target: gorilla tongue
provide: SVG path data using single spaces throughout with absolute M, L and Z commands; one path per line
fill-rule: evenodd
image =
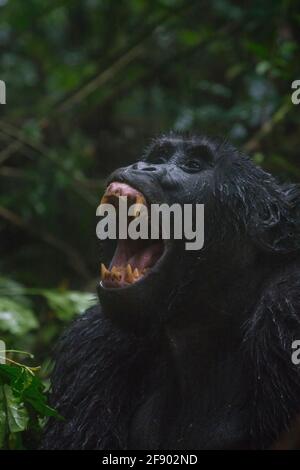
M 140 271 L 142 271 L 153 266 L 161 255 L 162 253 L 162 245 L 161 241 L 155 242 L 145 242 L 145 240 L 127 240 L 119 240 L 116 251 L 112 260 L 110 267 L 117 266 L 124 266 L 126 267 L 129 263 L 133 268 L 136 268 Z
M 104 283 L 106 287 L 122 287 L 135 282 L 145 275 L 148 269 L 152 268 L 163 253 L 163 243 L 160 241 L 154 243 L 143 240 L 119 240 L 116 251 L 110 265 L 109 271 L 104 265 L 101 265 L 101 279 Z

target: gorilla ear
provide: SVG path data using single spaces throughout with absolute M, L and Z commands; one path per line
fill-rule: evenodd
M 275 191 L 262 199 L 254 209 L 252 213 L 250 227 L 250 236 L 256 245 L 261 249 L 266 252 L 281 254 L 287 254 L 295 252 L 300 252 L 300 188 L 296 185 L 286 185 L 281 187 L 277 187 Z

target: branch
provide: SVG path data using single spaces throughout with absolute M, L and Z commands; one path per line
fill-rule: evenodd
M 259 146 L 264 137 L 272 133 L 274 127 L 284 119 L 286 115 L 290 110 L 292 106 L 290 98 L 287 102 L 286 100 L 273 115 L 270 119 L 265 122 L 262 126 L 256 133 L 244 146 L 244 150 L 247 152 L 252 152 L 256 150 Z
M 66 174 L 69 176 L 69 172 L 64 166 L 60 160 L 54 158 L 49 151 L 45 146 L 34 141 L 26 136 L 23 131 L 10 124 L 0 121 L 0 130 L 15 140 L 11 145 L 17 142 L 19 145 L 18 150 L 24 150 L 22 149 L 28 147 L 31 149 L 36 151 L 41 154 L 46 158 L 50 160 L 57 166 Z M 74 191 L 78 194 L 87 202 L 92 206 L 94 206 L 96 202 L 96 198 L 91 195 L 90 192 L 86 192 L 84 182 L 85 178 L 79 178 L 73 175 L 71 182 L 71 186 Z M 0 164 L 1 162 L 1 152 L 0 154 Z
M 51 233 L 39 230 L 35 226 L 34 230 L 28 223 L 24 222 L 20 216 L 13 212 L 1 206 L 0 207 L 0 216 L 6 220 L 13 225 L 25 230 L 33 236 L 45 242 L 56 249 L 64 254 L 67 258 L 71 267 L 79 274 L 86 279 L 91 279 L 91 274 L 86 265 L 79 254 L 72 248 L 64 242 L 58 239 L 53 235 Z
M 25 170 L 22 170 L 17 168 L 5 166 L 1 167 L 0 168 L 0 176 L 16 178 L 29 179 L 31 178 L 27 173 Z
M 109 67 L 89 82 L 84 86 L 76 93 L 69 98 L 64 101 L 57 109 L 57 113 L 64 112 L 72 106 L 86 98 L 93 92 L 112 78 L 113 78 L 115 74 L 121 70 L 140 55 L 143 51 L 143 47 L 139 45 L 130 50 L 124 55 L 117 60 Z

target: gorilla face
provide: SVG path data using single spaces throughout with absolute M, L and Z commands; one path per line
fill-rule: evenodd
M 202 324 L 223 322 L 219 312 L 231 301 L 230 297 L 235 298 L 230 310 L 233 316 L 239 309 L 243 292 L 248 295 L 252 285 L 254 290 L 260 279 L 259 270 L 264 270 L 262 259 L 258 257 L 259 253 L 284 251 L 288 249 L 281 232 L 278 213 L 284 218 L 284 201 L 288 196 L 272 177 L 258 168 L 246 157 L 242 156 L 229 144 L 204 137 L 185 137 L 170 135 L 155 140 L 141 160 L 127 167 L 119 169 L 110 176 L 103 201 L 115 204 L 120 196 L 127 196 L 129 203 L 143 202 L 148 206 L 152 204 L 205 204 L 205 238 L 204 249 L 197 251 L 186 251 L 184 239 L 156 240 L 121 240 L 104 242 L 104 256 L 102 261 L 108 268 L 102 266 L 102 278 L 98 288 L 99 298 L 105 312 L 122 325 L 139 330 L 148 329 L 150 325 L 171 321 L 179 317 L 183 321 L 191 317 Z M 233 297 L 233 289 L 240 291 Z
M 174 291 L 186 281 L 185 277 L 189 268 L 200 252 L 187 253 L 185 246 L 186 240 L 165 240 L 161 238 L 157 240 L 119 240 L 115 243 L 110 241 L 104 249 L 106 256 L 103 260 L 108 267 L 108 271 L 102 265 L 102 279 L 99 286 L 99 294 L 102 305 L 110 312 L 123 311 L 119 315 L 134 322 L 163 321 L 170 309 L 170 300 L 174 295 Z M 103 201 L 116 204 L 119 196 L 127 196 L 129 204 L 139 202 L 146 204 L 149 209 L 151 204 L 190 204 L 203 204 L 211 192 L 213 171 L 214 147 L 209 141 L 202 139 L 184 139 L 177 137 L 164 137 L 155 141 L 146 152 L 142 160 L 127 167 L 119 169 L 110 176 Z

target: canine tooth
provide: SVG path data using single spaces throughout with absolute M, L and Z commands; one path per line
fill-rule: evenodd
M 103 280 L 110 275 L 110 271 L 105 267 L 105 264 L 101 263 L 101 280 Z
M 119 281 L 121 278 L 121 274 L 116 266 L 113 266 L 113 268 L 111 270 L 112 277 L 117 279 Z
M 109 195 L 105 193 L 101 199 L 100 203 L 101 204 L 99 205 L 104 204 L 108 203 L 109 199 Z
M 134 280 L 133 274 L 132 272 L 132 268 L 130 264 L 128 264 L 126 268 L 125 278 L 126 282 L 132 283 Z
M 141 206 L 145 205 L 146 207 L 146 202 L 145 198 L 141 195 L 137 195 L 135 198 L 135 200 L 133 212 L 133 216 L 136 217 L 140 215 L 141 210 Z
M 135 204 L 146 205 L 146 203 L 145 198 L 141 195 L 137 195 L 136 197 Z
M 112 203 L 113 203 L 112 199 L 115 198 L 117 198 L 121 196 L 121 191 L 118 189 L 112 192 L 111 191 L 109 188 L 107 188 L 100 202 L 100 206 L 101 204 Z
M 136 278 L 139 278 L 140 276 L 140 275 L 139 271 L 136 267 L 133 272 L 133 276 Z

